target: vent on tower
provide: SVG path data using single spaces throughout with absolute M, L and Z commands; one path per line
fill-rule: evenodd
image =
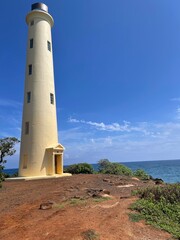
M 47 12 L 48 12 L 48 8 L 47 5 L 46 5 L 43 3 L 36 3 L 32 4 L 31 10 L 41 10 Z

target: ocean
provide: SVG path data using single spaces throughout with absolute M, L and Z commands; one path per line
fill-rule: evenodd
M 180 160 L 163 160 L 159 161 L 148 161 L 130 162 L 122 162 L 120 163 L 128 167 L 134 171 L 138 169 L 142 169 L 154 178 L 160 178 L 167 183 L 175 183 L 180 182 Z M 94 168 L 97 169 L 97 164 L 94 164 Z
M 133 170 L 139 169 L 139 168 L 144 170 L 150 175 L 155 178 L 159 178 L 163 179 L 166 183 L 175 183 L 180 182 L 180 160 L 165 160 L 161 161 L 153 161 L 135 162 L 128 162 L 123 164 L 125 165 Z
M 133 170 L 142 169 L 150 175 L 155 178 L 159 178 L 163 179 L 166 183 L 173 183 L 180 182 L 180 160 L 163 160 L 159 161 L 151 161 L 131 162 L 124 162 L 120 163 L 123 164 Z M 5 169 L 3 170 L 5 173 L 12 174 L 16 173 L 18 171 L 17 167 L 16 169 Z M 93 168 L 96 170 L 98 169 L 98 165 L 96 164 L 92 164 Z

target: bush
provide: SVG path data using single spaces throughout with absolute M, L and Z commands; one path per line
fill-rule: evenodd
M 166 202 L 172 204 L 180 202 L 180 183 L 176 183 L 178 184 L 169 184 L 163 187 L 158 186 L 156 187 L 149 187 L 138 191 L 138 193 L 139 197 L 144 199 L 151 200 L 155 202 L 159 201 L 163 199 Z
M 91 229 L 87 230 L 86 231 L 82 233 L 83 239 L 84 240 L 99 240 L 99 235 L 95 230 Z
M 78 164 L 74 164 L 69 166 L 64 169 L 64 172 L 74 174 L 92 174 L 94 170 L 93 169 L 92 165 L 91 165 L 87 163 L 80 163 Z
M 18 172 L 15 172 L 15 173 L 10 176 L 10 177 L 15 178 L 13 177 L 18 177 Z
M 141 169 L 136 169 L 138 170 L 134 171 L 133 175 L 138 178 L 142 180 L 149 180 L 150 178 L 150 177 L 145 171 Z
M 145 189 L 141 189 L 138 193 L 138 194 L 141 199 L 134 203 L 131 208 L 139 212 L 138 215 L 140 214 L 142 218 L 143 218 L 150 224 L 156 227 L 163 229 L 172 234 L 175 238 L 180 239 L 180 187 L 180 183 L 176 184 L 171 184 L 161 187 L 149 187 Z
M 6 163 L 6 159 L 4 159 L 8 156 L 12 156 L 16 151 L 15 147 L 14 149 L 15 144 L 19 143 L 19 140 L 17 138 L 13 137 L 8 137 L 4 138 L 0 138 L 0 188 L 2 185 L 2 181 L 4 181 L 4 176 L 3 172 L 2 172 L 4 168 L 4 164 Z
M 108 161 L 110 160 L 106 159 L 103 159 L 98 162 L 98 167 L 99 173 L 108 174 L 123 175 L 128 176 L 132 176 L 133 174 L 132 170 L 125 166 L 121 164 L 117 163 L 112 163 Z

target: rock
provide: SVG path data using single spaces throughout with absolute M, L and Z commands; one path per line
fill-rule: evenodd
M 91 196 L 94 198 L 101 198 L 103 196 L 99 193 L 95 193 Z
M 140 181 L 140 179 L 135 177 L 132 177 L 132 180 Z
M 88 191 L 87 192 L 89 196 L 94 198 L 95 197 L 101 197 L 101 193 L 103 193 L 103 189 L 91 188 L 86 190 Z
M 132 197 L 130 196 L 120 196 L 120 199 L 126 199 Z
M 164 181 L 163 180 L 159 178 L 155 178 L 154 180 L 156 185 L 159 185 L 164 183 Z
M 69 189 L 65 190 L 67 191 L 72 192 L 75 190 L 71 188 Z
M 52 200 L 48 200 L 48 203 L 52 204 L 56 204 L 56 202 Z
M 40 204 L 40 208 L 38 209 L 45 210 L 52 209 L 53 203 L 49 202 L 45 203 Z
M 129 184 L 125 184 L 127 185 L 122 185 L 116 186 L 119 188 L 124 188 L 133 187 L 135 185 Z
M 110 195 L 110 191 L 106 189 L 105 188 L 102 192 L 105 194 Z
M 110 179 L 108 179 L 104 178 L 103 181 L 106 182 L 110 182 Z
M 86 190 L 88 195 L 93 198 L 99 198 L 106 197 L 110 195 L 110 191 L 106 189 L 91 188 L 87 189 Z
M 85 200 L 86 198 L 86 196 L 75 195 L 74 194 L 73 199 Z
M 81 197 L 77 195 L 74 195 L 73 198 L 77 199 L 81 199 Z

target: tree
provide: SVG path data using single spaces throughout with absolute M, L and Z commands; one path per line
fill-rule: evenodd
M 124 165 L 117 163 L 111 162 L 107 159 L 101 159 L 103 160 L 99 160 L 98 165 L 98 167 L 99 173 L 108 174 L 112 174 L 126 176 L 132 176 L 133 173 L 131 169 L 130 169 Z
M 4 168 L 4 164 L 6 163 L 6 159 L 4 159 L 8 156 L 12 156 L 16 151 L 16 149 L 14 149 L 15 144 L 16 144 L 20 142 L 17 138 L 13 137 L 8 137 L 0 139 L 0 183 L 3 179 L 3 176 L 2 171 Z
M 73 174 L 92 174 L 94 171 L 92 165 L 91 165 L 87 163 L 78 163 L 80 164 L 75 164 L 71 165 L 64 169 L 64 173 L 65 172 Z
M 107 159 L 102 159 L 98 161 L 98 170 L 101 174 L 104 170 L 105 169 L 107 169 L 111 164 L 111 162 Z

